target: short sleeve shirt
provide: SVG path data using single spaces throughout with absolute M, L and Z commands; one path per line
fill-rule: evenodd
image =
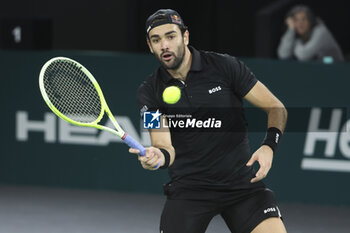
M 190 70 L 184 82 L 174 78 L 161 66 L 145 81 L 140 85 L 137 96 L 141 116 L 144 111 L 153 111 L 157 110 L 169 117 L 167 121 L 176 121 L 170 116 L 182 115 L 191 116 L 190 122 L 194 122 L 194 118 L 199 121 L 206 122 L 213 127 L 205 128 L 175 128 L 170 128 L 172 143 L 175 149 L 176 157 L 173 164 L 168 170 L 172 181 L 186 186 L 216 188 L 244 188 L 246 181 L 252 179 L 252 169 L 245 166 L 251 155 L 249 149 L 247 135 L 247 123 L 245 119 L 242 99 L 254 86 L 258 81 L 249 68 L 236 58 L 229 55 L 197 50 L 189 45 L 192 56 L 192 62 Z M 176 104 L 168 104 L 163 101 L 162 96 L 164 89 L 170 86 L 178 86 L 181 90 L 181 98 Z M 220 127 L 215 129 L 214 124 L 221 121 Z

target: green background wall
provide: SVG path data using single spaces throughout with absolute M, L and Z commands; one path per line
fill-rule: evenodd
M 19 122 L 21 117 L 28 116 L 29 121 L 43 122 L 45 114 L 51 114 L 41 97 L 38 85 L 38 76 L 42 65 L 50 58 L 57 56 L 66 56 L 74 59 L 85 65 L 99 81 L 112 112 L 124 122 L 124 128 L 145 143 L 150 141 L 140 134 L 140 122 L 135 98 L 138 85 L 159 65 L 151 55 L 94 52 L 48 51 L 39 52 L 0 51 L 1 107 L 0 119 L 3 125 L 0 135 L 0 183 L 7 184 L 56 186 L 62 187 L 158 193 L 162 193 L 162 184 L 168 181 L 167 171 L 150 172 L 142 169 L 135 156 L 129 154 L 127 146 L 118 142 L 112 142 L 106 146 L 68 143 L 61 138 L 62 130 L 58 119 L 54 118 L 53 134 L 47 143 L 44 133 L 31 131 L 23 139 L 23 126 Z M 338 109 L 342 112 L 341 125 L 347 120 L 348 102 L 350 79 L 350 64 L 343 63 L 328 65 L 317 63 L 303 63 L 256 59 L 243 59 L 260 80 L 264 83 L 279 97 L 289 110 L 289 120 L 287 130 L 275 156 L 273 166 L 265 182 L 275 191 L 278 199 L 282 201 L 333 204 L 350 204 L 350 189 L 349 185 L 350 171 L 350 156 L 339 148 L 342 140 L 344 149 L 348 144 L 346 138 L 350 132 L 346 131 L 340 134 L 338 129 L 330 134 L 336 144 L 334 156 L 325 156 L 326 143 L 321 141 L 316 143 L 315 149 L 311 155 L 305 155 L 304 150 L 311 109 L 323 106 L 320 127 L 328 128 L 333 109 Z M 321 159 L 326 162 L 338 161 L 345 167 L 344 171 L 327 171 L 302 169 L 301 164 L 305 157 Z M 256 132 L 255 123 L 265 124 L 266 116 L 261 112 L 247 110 L 248 118 L 252 132 L 250 136 L 252 150 L 257 149 L 264 136 L 264 132 Z M 85 136 L 89 138 L 102 136 L 98 132 L 90 131 Z M 81 136 L 78 132 L 75 136 Z

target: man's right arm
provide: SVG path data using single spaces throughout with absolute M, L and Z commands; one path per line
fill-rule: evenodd
M 164 153 L 160 149 L 166 150 L 169 154 L 170 158 L 168 167 L 172 165 L 175 159 L 175 150 L 172 145 L 170 132 L 168 128 L 162 128 L 161 129 L 151 130 L 149 131 L 151 139 L 152 146 L 146 148 L 146 156 L 139 156 L 139 160 L 143 168 L 149 170 L 156 170 L 157 165 L 160 164 L 159 168 L 160 167 L 164 166 L 165 162 L 166 162 Z M 129 152 L 138 155 L 139 151 L 130 147 Z M 166 120 L 162 115 L 162 120 Z

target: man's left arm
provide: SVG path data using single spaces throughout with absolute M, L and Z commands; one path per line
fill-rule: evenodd
M 252 166 L 256 160 L 259 162 L 260 167 L 256 175 L 251 181 L 253 183 L 261 180 L 266 177 L 272 165 L 274 150 L 278 143 L 279 139 L 282 135 L 278 135 L 283 133 L 286 125 L 287 117 L 287 111 L 285 107 L 280 100 L 271 93 L 265 85 L 258 81 L 254 86 L 244 97 L 250 103 L 266 112 L 268 117 L 268 121 L 267 128 L 268 128 L 267 137 L 264 144 L 252 155 L 251 159 L 247 162 L 247 166 Z M 276 141 L 270 140 L 272 135 L 276 135 Z

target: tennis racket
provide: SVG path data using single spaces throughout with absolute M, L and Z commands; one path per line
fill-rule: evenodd
M 109 132 L 121 138 L 128 146 L 139 150 L 141 157 L 145 155 L 146 151 L 144 147 L 122 129 L 115 119 L 106 102 L 101 89 L 94 77 L 83 65 L 71 59 L 63 57 L 55 57 L 46 62 L 42 68 L 39 77 L 39 84 L 41 93 L 45 101 L 49 107 L 57 116 L 74 125 L 92 127 Z M 105 113 L 106 113 L 116 129 L 114 129 L 99 124 Z

